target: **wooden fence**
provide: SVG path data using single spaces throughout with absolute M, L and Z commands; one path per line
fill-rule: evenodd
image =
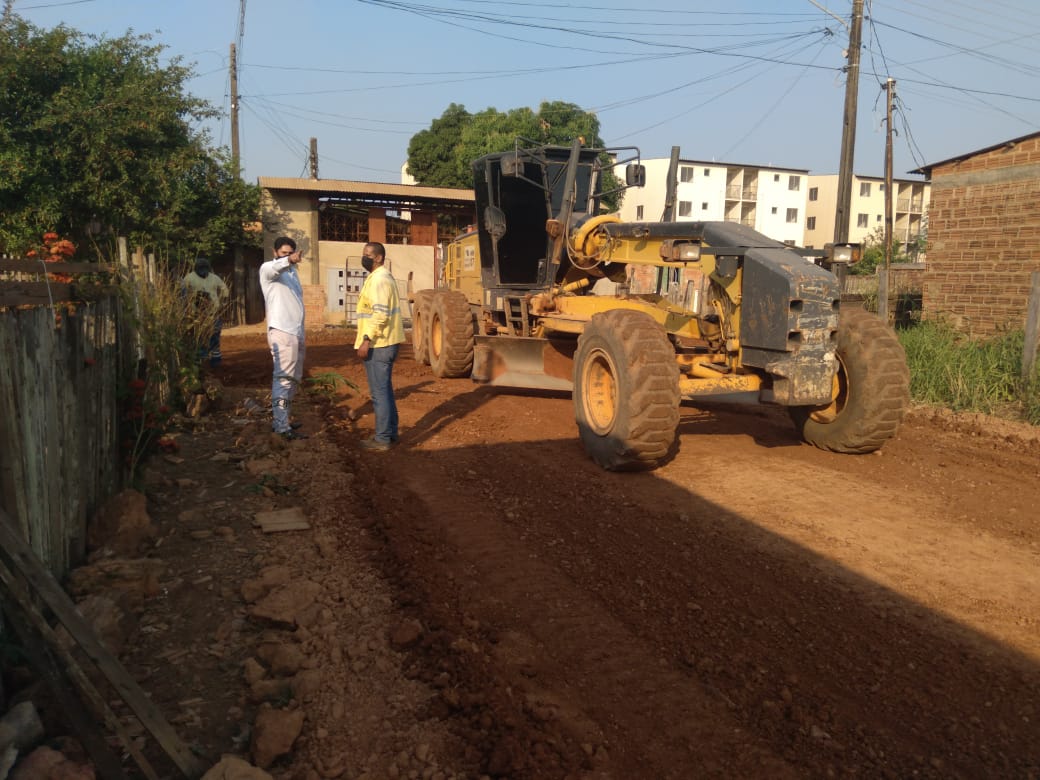
M 114 270 L 91 263 L 41 263 L 27 260 L 0 260 L 0 471 L 0 504 L 50 571 L 61 578 L 84 554 L 87 521 L 107 498 L 120 489 L 123 476 L 120 448 L 119 383 L 129 374 L 131 357 L 122 336 L 126 323 L 117 289 L 112 285 Z

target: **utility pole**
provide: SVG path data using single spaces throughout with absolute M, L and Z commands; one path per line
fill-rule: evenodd
M 232 160 L 236 175 L 240 175 L 239 118 L 239 103 L 237 69 L 236 44 L 230 43 L 230 117 L 231 151 Z
M 316 180 L 319 178 L 318 173 L 318 164 L 317 141 L 317 137 L 310 137 L 310 149 L 309 158 L 310 174 L 311 178 Z
M 895 80 L 888 77 L 885 87 L 887 95 L 886 122 L 885 171 L 885 224 L 884 231 L 885 253 L 885 269 L 888 270 L 891 263 L 893 234 L 893 137 L 892 118 L 893 104 L 895 92 Z
M 852 185 L 857 115 L 861 41 L 863 12 L 863 0 L 853 0 L 852 22 L 849 30 L 848 63 L 846 71 L 846 87 L 843 120 L 843 127 L 838 184 L 834 240 L 835 244 L 848 243 L 849 237 Z

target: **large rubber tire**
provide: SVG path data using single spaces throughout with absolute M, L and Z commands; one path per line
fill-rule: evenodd
M 628 310 L 612 310 L 594 315 L 579 338 L 574 365 L 574 401 L 576 421 L 586 452 L 602 468 L 614 471 L 651 469 L 673 453 L 679 416 L 679 372 L 674 350 L 662 327 L 646 314 Z
M 429 328 L 429 360 L 434 375 L 440 378 L 468 377 L 472 370 L 474 350 L 474 328 L 472 311 L 464 295 L 456 291 L 440 290 L 434 292 L 430 305 Z
M 826 407 L 795 407 L 790 409 L 791 417 L 804 440 L 822 449 L 843 453 L 867 453 L 875 451 L 894 435 L 909 405 L 909 372 L 904 351 L 894 331 L 874 315 L 861 309 L 848 309 L 841 312 L 836 350 L 839 365 L 835 383 L 835 400 Z
M 415 293 L 412 310 L 412 343 L 414 360 L 421 365 L 430 365 L 429 337 L 429 327 L 431 300 L 434 294 L 434 290 L 423 290 Z

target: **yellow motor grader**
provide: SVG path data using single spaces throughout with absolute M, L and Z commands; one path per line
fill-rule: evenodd
M 473 162 L 477 225 L 448 245 L 438 288 L 413 293 L 413 345 L 416 359 L 429 364 L 437 377 L 470 377 L 477 382 L 513 388 L 537 388 L 572 392 L 580 438 L 592 459 L 609 471 L 653 468 L 669 458 L 678 446 L 676 433 L 681 401 L 745 401 L 784 406 L 805 441 L 835 452 L 864 453 L 876 450 L 895 433 L 909 403 L 909 376 L 903 351 L 893 331 L 876 317 L 860 309 L 842 310 L 837 277 L 799 252 L 736 222 L 673 221 L 677 148 L 673 150 L 665 212 L 660 222 L 622 222 L 616 214 L 601 213 L 603 171 L 608 164 L 626 172 L 623 188 L 645 185 L 645 170 L 635 149 L 587 149 L 577 139 L 571 147 L 517 144 L 513 151 L 487 155 Z

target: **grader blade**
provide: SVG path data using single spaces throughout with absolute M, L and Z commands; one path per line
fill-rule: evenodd
M 504 336 L 479 336 L 475 338 L 473 380 L 495 386 L 519 388 L 554 390 L 570 392 L 573 388 L 572 376 L 574 344 L 570 342 L 540 338 Z

